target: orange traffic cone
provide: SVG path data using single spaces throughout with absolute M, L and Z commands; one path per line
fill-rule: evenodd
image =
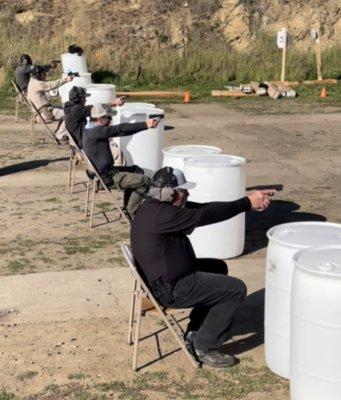
M 185 103 L 189 103 L 191 99 L 191 96 L 189 91 L 185 91 L 183 97 L 184 104 Z
M 324 86 L 321 91 L 320 97 L 323 98 L 327 98 L 328 96 L 328 92 Z

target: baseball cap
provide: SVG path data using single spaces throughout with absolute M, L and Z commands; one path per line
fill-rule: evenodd
M 91 110 L 91 118 L 96 119 L 104 117 L 110 117 L 113 115 L 113 111 L 110 109 L 106 108 L 101 104 L 97 104 L 93 106 Z
M 85 88 L 73 86 L 70 90 L 69 93 L 69 100 L 73 102 L 75 102 L 80 101 L 80 100 L 90 96 L 90 94 L 86 92 Z
M 154 175 L 152 181 L 152 186 L 160 188 L 165 187 L 171 187 L 177 189 L 184 189 L 189 190 L 195 187 L 197 183 L 187 181 L 183 172 L 179 169 L 174 168 L 167 166 L 157 171 Z

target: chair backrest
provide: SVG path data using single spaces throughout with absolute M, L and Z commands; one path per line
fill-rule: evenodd
M 11 82 L 14 87 L 16 95 L 19 96 L 20 96 L 20 101 L 24 103 L 32 113 L 32 110 L 28 100 L 26 97 L 25 93 L 20 89 L 16 82 L 12 80 Z
M 134 257 L 130 248 L 126 243 L 124 243 L 120 245 L 124 256 L 129 266 L 134 279 L 136 280 L 142 289 L 152 302 L 158 304 L 156 300 L 145 283 L 138 271 L 135 262 Z
M 111 191 L 110 190 L 106 184 L 104 182 L 96 167 L 94 165 L 90 160 L 82 148 L 80 151 L 84 159 L 88 165 L 88 169 L 95 174 L 96 177 L 101 184 L 103 188 L 107 191 L 110 196 L 112 195 Z
M 70 132 L 66 129 L 67 137 L 68 135 L 69 143 L 70 147 L 74 147 L 75 148 L 77 152 L 81 153 L 81 149 L 80 148 L 72 136 Z

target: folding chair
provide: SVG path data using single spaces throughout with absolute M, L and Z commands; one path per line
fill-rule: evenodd
M 119 213 L 118 220 L 123 217 L 123 221 L 130 225 L 130 222 L 124 213 L 114 197 L 111 191 L 108 187 L 104 182 L 99 173 L 82 148 L 81 153 L 87 165 L 88 170 L 93 174 L 93 178 L 88 176 L 86 195 L 85 208 L 85 216 L 90 218 L 90 227 L 93 227 L 94 212 L 95 204 L 95 196 L 98 191 L 101 186 L 108 195 L 112 204 L 113 204 L 115 209 Z M 92 190 L 91 201 L 90 198 L 90 193 Z M 92 189 L 90 188 L 92 184 Z
M 34 144 L 35 134 L 35 127 L 37 122 L 40 121 L 44 126 L 50 137 L 59 145 L 61 144 L 59 140 L 57 139 L 55 135 L 56 131 L 53 131 L 50 127 L 48 122 L 46 122 L 46 121 L 41 113 L 34 104 L 34 103 L 27 99 L 26 99 L 30 107 L 32 115 L 31 116 L 30 140 L 30 144 Z M 44 137 L 42 139 L 45 141 Z
M 70 152 L 69 162 L 68 181 L 68 185 L 70 188 L 71 195 L 73 192 L 75 182 L 76 166 L 81 162 L 85 162 L 82 152 L 78 145 L 73 138 L 71 134 L 67 131 L 67 135 L 69 140 Z
M 155 308 L 155 314 L 162 319 L 174 337 L 177 343 L 183 351 L 188 360 L 193 367 L 197 368 L 201 365 L 189 352 L 183 340 L 184 332 L 175 316 L 190 310 L 191 309 L 174 309 L 161 307 L 155 299 L 140 275 L 136 267 L 133 255 L 129 246 L 123 243 L 121 247 L 124 256 L 131 270 L 132 275 L 134 279 L 133 293 L 132 297 L 128 331 L 128 344 L 134 346 L 132 365 L 132 370 L 137 371 L 138 353 L 138 349 L 140 338 L 141 317 L 148 314 L 148 311 L 142 309 L 142 303 L 144 299 L 149 299 Z M 136 319 L 135 330 L 133 340 L 133 332 L 135 315 Z
M 31 108 L 27 100 L 25 95 L 21 90 L 17 84 L 12 80 L 11 82 L 14 87 L 16 96 L 15 97 L 15 122 L 18 123 L 19 119 L 18 120 L 19 112 L 19 108 L 20 104 L 25 104 L 28 109 L 30 112 L 31 114 Z

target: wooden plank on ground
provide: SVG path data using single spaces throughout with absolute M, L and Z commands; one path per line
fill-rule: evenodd
M 267 91 L 269 96 L 275 99 L 279 99 L 281 97 L 281 93 L 277 86 L 272 82 L 266 82 L 264 83 L 268 86 L 268 90 Z
M 324 84 L 337 84 L 339 81 L 336 79 L 324 79 L 322 80 L 309 80 L 303 81 L 303 84 L 309 85 Z
M 250 84 L 251 87 L 255 93 L 259 96 L 265 96 L 267 93 L 266 88 L 261 86 L 260 85 L 258 82 L 252 81 Z
M 139 91 L 131 92 L 119 91 L 121 92 L 117 92 L 117 96 L 138 97 L 183 97 L 183 93 L 178 91 Z
M 256 93 L 248 94 L 244 93 L 240 90 L 233 91 L 225 90 L 212 90 L 211 95 L 214 97 L 253 97 L 258 95 Z

